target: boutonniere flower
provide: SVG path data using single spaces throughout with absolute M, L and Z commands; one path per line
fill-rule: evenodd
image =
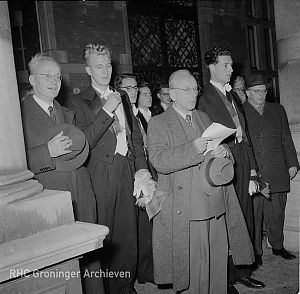
M 230 84 L 228 83 L 226 84 L 225 85 L 225 90 L 228 92 L 230 92 L 232 88 Z

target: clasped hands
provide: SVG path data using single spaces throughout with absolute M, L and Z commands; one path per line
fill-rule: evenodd
M 151 175 L 147 169 L 139 169 L 135 174 L 134 187 L 133 196 L 135 196 L 137 200 L 135 204 L 143 208 L 147 205 L 152 198 L 156 189 L 156 184 Z
M 55 136 L 47 143 L 49 152 L 51 157 L 55 158 L 56 157 L 72 152 L 72 150 L 68 150 L 68 148 L 72 146 L 72 141 L 68 136 L 64 136 L 63 133 L 63 131 L 60 132 L 60 133 Z

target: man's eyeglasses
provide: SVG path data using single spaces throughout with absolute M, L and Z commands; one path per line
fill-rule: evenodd
M 200 90 L 199 87 L 190 87 L 188 88 L 173 88 L 171 89 L 176 89 L 185 91 L 186 94 L 189 95 L 192 93 L 199 93 Z
M 253 91 L 256 95 L 263 94 L 263 95 L 267 94 L 268 90 L 266 89 L 262 90 L 258 89 L 251 89 L 251 91 Z
M 233 92 L 234 91 L 238 93 L 244 92 L 245 90 L 246 89 L 237 88 L 233 88 Z
M 136 91 L 134 92 L 138 91 L 138 87 L 136 86 L 127 86 L 123 87 L 119 87 L 122 89 L 125 89 L 129 92 Z
M 53 79 L 57 81 L 61 81 L 62 80 L 62 76 L 59 74 L 55 74 L 51 75 L 53 74 L 39 73 L 32 73 L 35 74 L 40 75 L 44 77 L 45 77 L 45 79 L 49 81 L 53 80 Z
M 161 96 L 168 97 L 171 95 L 168 93 L 162 93 Z

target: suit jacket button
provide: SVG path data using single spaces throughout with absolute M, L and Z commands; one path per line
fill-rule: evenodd
M 110 157 L 109 154 L 104 155 L 108 158 Z
M 177 213 L 179 215 L 183 214 L 182 213 L 181 210 L 178 210 Z
M 183 189 L 182 186 L 177 186 L 177 190 L 182 190 Z

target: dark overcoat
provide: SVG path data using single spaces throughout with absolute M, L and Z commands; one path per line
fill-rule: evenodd
M 250 178 L 250 169 L 257 169 L 257 167 L 248 132 L 246 122 L 238 104 L 231 93 L 227 92 L 227 94 L 232 100 L 238 116 L 243 134 L 243 139 L 240 144 L 236 144 L 234 135 L 229 137 L 222 142 L 225 143 L 230 147 L 234 156 L 235 162 L 234 169 L 235 167 L 235 176 L 233 180 L 234 185 L 246 221 L 250 236 L 252 239 L 254 236 L 253 206 L 251 197 L 248 193 L 248 190 Z M 236 128 L 233 120 L 225 104 L 216 88 L 209 82 L 203 89 L 203 94 L 200 98 L 198 106 L 198 109 L 205 112 L 213 122 L 219 123 L 229 128 Z
M 262 175 L 263 180 L 270 184 L 271 193 L 286 192 L 290 191 L 290 181 L 288 169 L 295 166 L 299 167 L 297 155 L 289 127 L 287 116 L 285 110 L 282 105 L 273 103 L 265 102 L 264 110 L 262 116 L 247 100 L 243 105 L 254 152 L 260 174 Z
M 93 223 L 97 223 L 96 201 L 87 170 L 83 166 L 73 171 L 56 171 L 55 162 L 51 157 L 48 148 L 47 141 L 47 129 L 52 127 L 55 124 L 48 114 L 35 102 L 31 94 L 21 104 L 23 128 L 28 166 L 30 170 L 34 173 L 34 177 L 47 189 L 70 191 L 72 198 L 74 214 L 76 220 Z M 62 107 L 58 102 L 54 101 L 55 108 L 59 112 L 65 123 L 74 124 L 74 112 Z

